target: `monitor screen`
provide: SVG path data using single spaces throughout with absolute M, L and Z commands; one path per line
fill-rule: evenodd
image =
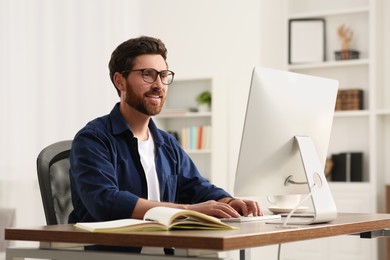
M 295 136 L 306 136 L 310 137 L 316 151 L 323 171 L 325 165 L 333 118 L 338 86 L 338 81 L 330 79 L 259 67 L 255 67 L 253 71 L 246 111 L 236 172 L 234 192 L 235 196 L 254 196 L 292 194 L 302 194 L 310 192 L 308 185 L 285 185 L 286 180 L 290 175 L 296 182 L 307 182 L 301 156 Z

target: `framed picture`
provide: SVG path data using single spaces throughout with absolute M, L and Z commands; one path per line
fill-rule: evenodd
M 315 18 L 311 19 L 289 19 L 289 63 L 292 64 L 303 63 L 320 62 L 325 61 L 326 54 L 325 51 L 325 46 L 326 42 L 325 35 L 325 20 L 321 18 Z

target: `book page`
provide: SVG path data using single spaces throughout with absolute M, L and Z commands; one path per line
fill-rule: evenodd
M 95 222 L 88 222 L 76 223 L 75 226 L 92 232 L 105 231 L 103 230 L 110 231 L 114 231 L 114 232 L 119 229 L 124 229 L 127 227 L 132 227 L 141 226 L 147 224 L 152 224 L 153 222 L 136 219 L 120 219 L 118 220 L 109 221 Z
M 164 207 L 155 207 L 150 209 L 146 212 L 144 216 L 144 220 L 146 220 L 157 221 L 164 225 L 168 227 L 172 222 L 174 218 L 184 211 L 184 210 L 174 208 Z
M 76 223 L 75 226 L 79 228 L 93 232 L 130 232 L 147 231 L 170 230 L 171 228 L 190 229 L 230 229 L 234 228 L 216 218 L 205 214 L 190 210 L 184 210 L 166 207 L 154 207 L 145 213 L 144 220 L 134 219 L 122 219 L 110 221 Z
M 205 214 L 190 210 L 183 210 L 174 208 L 162 207 L 154 207 L 146 212 L 144 220 L 152 220 L 157 221 L 166 226 L 170 228 L 173 226 L 180 228 L 199 228 L 203 226 L 208 226 L 212 228 L 229 228 L 230 226 L 224 223 L 215 217 L 209 216 Z

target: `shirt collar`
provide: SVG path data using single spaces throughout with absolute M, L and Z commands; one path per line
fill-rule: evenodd
M 114 135 L 118 135 L 124 132 L 129 131 L 130 131 L 132 135 L 133 135 L 129 126 L 123 117 L 120 112 L 119 106 L 119 102 L 117 103 L 116 103 L 114 107 L 110 113 L 110 118 L 112 129 L 112 134 Z
M 120 102 L 116 103 L 114 107 L 110 113 L 110 118 L 112 129 L 112 134 L 114 135 L 118 135 L 128 131 L 130 132 L 132 137 L 134 136 L 129 125 L 128 125 L 126 121 L 122 115 L 119 108 L 119 103 Z M 156 144 L 160 146 L 163 142 L 163 138 L 156 125 L 153 120 L 154 119 L 150 119 L 149 124 L 149 129 L 152 134 Z

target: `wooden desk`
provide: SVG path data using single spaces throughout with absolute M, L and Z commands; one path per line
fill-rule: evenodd
M 10 240 L 33 241 L 41 242 L 41 247 L 45 247 L 45 255 L 37 255 L 38 259 L 44 256 L 60 259 L 59 255 L 55 255 L 46 256 L 47 252 L 60 252 L 61 250 L 48 250 L 48 244 L 55 242 L 85 244 L 94 244 L 120 246 L 142 246 L 173 247 L 177 249 L 207 249 L 221 251 L 236 250 L 240 250 L 263 246 L 320 238 L 342 235 L 355 234 L 362 234 L 361 237 L 368 237 L 384 235 L 383 230 L 390 227 L 390 214 L 340 214 L 337 219 L 329 223 L 309 225 L 301 225 L 297 228 L 280 228 L 278 224 L 268 224 L 261 222 L 254 222 L 233 224 L 240 228 L 239 230 L 207 231 L 199 231 L 189 230 L 153 232 L 125 233 L 92 233 L 77 229 L 71 225 L 63 225 L 45 226 L 33 228 L 10 228 L 5 230 L 5 239 Z M 23 255 L 23 250 L 13 249 L 7 249 L 7 260 L 14 259 L 11 257 L 32 257 L 29 255 Z M 26 254 L 31 254 L 31 249 L 24 249 Z M 79 254 L 89 254 L 84 251 L 80 251 Z M 162 259 L 170 259 L 161 255 Z M 136 260 L 138 255 L 132 255 Z M 143 257 L 137 259 L 146 259 L 144 255 Z M 175 256 L 174 259 L 182 259 Z M 97 260 L 95 255 L 92 257 Z

